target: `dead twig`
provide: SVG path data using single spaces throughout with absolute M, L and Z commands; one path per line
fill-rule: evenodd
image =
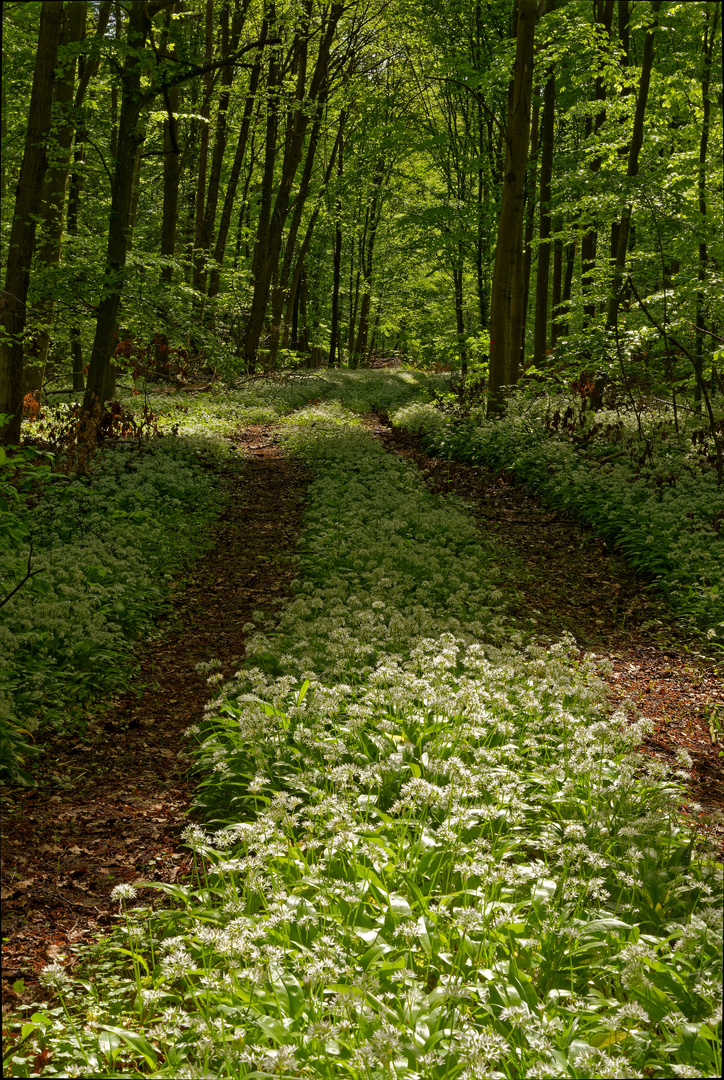
M 22 579 L 15 587 L 0 603 L 0 608 L 7 604 L 12 597 L 34 576 L 43 572 L 45 568 L 39 568 L 35 570 L 31 570 L 33 551 L 33 542 L 31 537 L 28 559 L 27 571 Z

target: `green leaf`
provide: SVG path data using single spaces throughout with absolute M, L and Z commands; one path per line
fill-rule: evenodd
M 146 1061 L 151 1068 L 155 1069 L 157 1065 L 157 1059 L 156 1054 L 153 1048 L 144 1037 L 136 1033 L 131 1032 L 125 1029 L 103 1024 L 100 1026 L 102 1030 L 111 1033 L 124 1042 L 135 1052 L 143 1056 Z

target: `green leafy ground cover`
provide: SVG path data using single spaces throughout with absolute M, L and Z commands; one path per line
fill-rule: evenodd
M 358 371 L 330 369 L 290 371 L 242 380 L 239 386 L 219 384 L 203 395 L 186 394 L 160 399 L 153 393 L 154 385 L 137 380 L 131 393 L 125 392 L 120 396 L 125 406 L 139 412 L 147 402 L 159 413 L 159 428 L 165 431 L 173 429 L 205 439 L 215 434 L 223 435 L 246 424 L 269 424 L 313 402 L 322 403 L 343 399 L 347 408 L 356 413 L 364 413 L 375 409 L 388 412 L 429 398 L 429 388 L 442 390 L 444 377 L 418 370 L 398 368 Z
M 551 416 L 564 416 L 571 402 L 521 398 L 511 401 L 506 417 L 491 423 L 479 410 L 463 421 L 448 416 L 431 404 L 413 403 L 392 415 L 394 425 L 420 433 L 427 450 L 462 461 L 509 469 L 549 504 L 572 511 L 623 551 L 630 565 L 651 575 L 676 612 L 717 651 L 724 650 L 724 490 L 717 487 L 716 471 L 707 459 L 713 448 L 702 431 L 702 419 L 680 420 L 680 433 L 676 434 L 670 413 L 643 417 L 643 439 L 637 436 L 635 418 L 605 411 L 580 417 L 570 408 L 571 422 L 551 424 Z
M 242 671 L 219 694 L 196 729 L 197 806 L 205 821 L 186 830 L 199 869 L 196 885 L 159 885 L 172 902 L 168 909 L 132 908 L 133 889 L 119 885 L 120 923 L 117 934 L 100 943 L 82 981 L 51 965 L 43 976 L 61 1004 L 37 1006 L 23 1030 L 33 1053 L 13 1052 L 14 1074 L 24 1076 L 38 1047 L 53 1051 L 43 1075 L 81 1076 L 409 1078 L 707 1076 L 720 1074 L 721 935 L 720 872 L 677 811 L 678 777 L 632 752 L 646 725 L 606 712 L 593 658 L 578 662 L 570 639 L 542 649 L 516 632 L 500 603 L 495 552 L 480 539 L 463 503 L 429 493 L 417 471 L 390 455 L 344 409 L 321 405 L 298 414 L 282 427 L 287 446 L 314 469 L 296 596 L 275 624 L 259 625 Z
M 218 511 L 219 497 L 198 455 L 212 452 L 211 444 L 182 438 L 161 440 L 145 446 L 121 446 L 95 455 L 91 475 L 70 477 L 51 472 L 49 461 L 29 453 L 5 460 L 0 515 L 1 591 L 5 598 L 23 578 L 30 564 L 34 574 L 0 609 L 0 776 L 30 782 L 33 778 L 24 765 L 26 755 L 52 730 L 66 730 L 81 723 L 86 705 L 129 685 L 133 672 L 131 643 L 151 631 L 167 592 L 169 578 L 199 549 L 200 524 Z

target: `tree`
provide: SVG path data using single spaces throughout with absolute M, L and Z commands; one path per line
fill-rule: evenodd
M 44 0 L 41 9 L 37 48 L 24 151 L 17 187 L 7 259 L 5 282 L 0 308 L 0 444 L 18 443 L 20 435 L 22 406 L 23 335 L 26 325 L 26 302 L 30 278 L 30 268 L 35 242 L 36 217 L 40 208 L 43 180 L 47 167 L 47 139 L 50 126 L 55 69 L 63 10 L 62 4 Z
M 510 97 L 506 133 L 506 162 L 491 295 L 490 370 L 488 389 L 488 408 L 493 413 L 501 411 L 503 403 L 503 388 L 517 383 L 520 344 L 525 313 L 523 309 L 523 227 L 525 203 L 525 178 L 528 159 L 533 70 L 533 55 L 537 5 L 535 0 L 519 0 L 513 85 Z

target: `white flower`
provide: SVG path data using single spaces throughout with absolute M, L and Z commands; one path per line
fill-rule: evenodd
M 49 964 L 39 972 L 38 979 L 40 984 L 50 989 L 51 988 L 61 995 L 71 993 L 73 985 L 72 980 L 63 966 L 57 963 Z
M 137 895 L 136 889 L 131 885 L 127 883 L 121 883 L 113 888 L 111 892 L 111 900 L 121 903 L 135 899 Z

